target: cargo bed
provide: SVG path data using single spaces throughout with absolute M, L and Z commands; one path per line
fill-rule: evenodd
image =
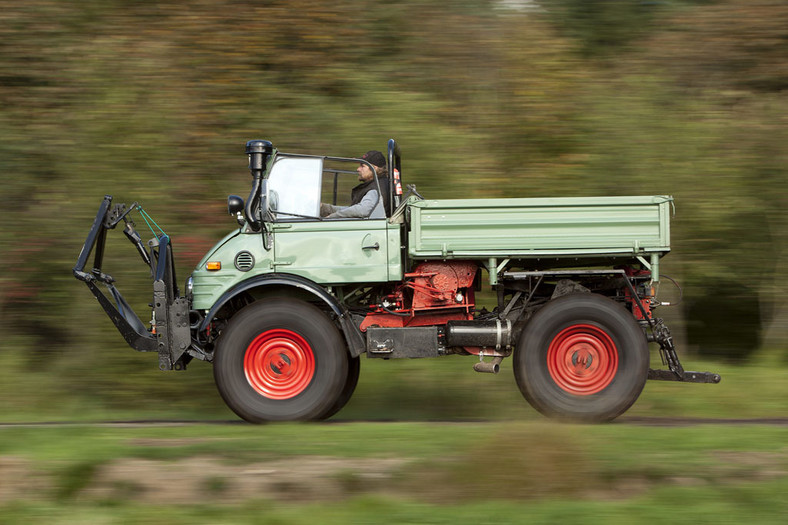
M 623 197 L 424 200 L 409 202 L 409 256 L 414 259 L 472 259 L 501 258 L 519 259 L 540 258 L 587 258 L 643 257 L 653 261 L 670 251 L 670 231 L 669 224 L 672 196 L 629 196 Z

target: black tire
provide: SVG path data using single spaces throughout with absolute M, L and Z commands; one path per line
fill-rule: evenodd
M 327 419 L 331 417 L 341 410 L 345 406 L 352 396 L 357 385 L 360 374 L 360 357 L 350 357 L 348 353 L 348 373 L 346 381 L 342 391 L 339 397 L 333 406 L 325 413 L 320 416 L 320 419 Z
M 649 360 L 648 347 L 644 332 L 632 316 L 623 306 L 603 296 L 588 293 L 566 295 L 550 302 L 535 314 L 526 327 L 517 345 L 514 355 L 514 370 L 517 383 L 526 400 L 538 411 L 548 416 L 591 422 L 609 421 L 626 411 L 640 395 L 647 379 Z
M 347 383 L 348 369 L 347 351 L 341 334 L 323 312 L 308 303 L 288 298 L 274 298 L 253 303 L 232 317 L 218 342 L 214 363 L 214 376 L 217 387 L 226 404 L 240 417 L 250 422 L 309 420 L 322 418 L 337 404 Z

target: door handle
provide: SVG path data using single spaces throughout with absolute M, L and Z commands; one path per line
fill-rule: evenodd
M 374 245 L 364 246 L 363 245 L 362 250 L 371 250 L 369 249 L 379 250 L 380 246 L 378 242 L 374 242 L 376 243 Z

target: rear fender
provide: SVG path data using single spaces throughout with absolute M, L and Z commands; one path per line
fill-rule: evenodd
M 318 299 L 323 303 L 336 315 L 347 344 L 350 355 L 356 357 L 365 351 L 366 347 L 362 334 L 352 321 L 349 313 L 336 299 L 321 286 L 303 277 L 287 274 L 266 274 L 253 277 L 236 285 L 221 295 L 208 312 L 199 327 L 197 332 L 204 332 L 222 309 L 234 298 L 241 294 L 251 292 L 266 293 L 284 289 L 290 289 L 298 292 L 298 295 L 304 295 Z

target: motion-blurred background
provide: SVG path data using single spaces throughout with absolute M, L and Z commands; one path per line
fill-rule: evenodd
M 52 417 L 56 415 L 162 407 L 227 414 L 212 385 L 209 367 L 197 362 L 186 374 L 159 374 L 155 359 L 129 349 L 84 286 L 70 273 L 103 195 L 114 194 L 116 202 L 139 201 L 173 239 L 181 284 L 206 250 L 235 224 L 225 211 L 226 194 L 248 195 L 250 181 L 243 146 L 251 138 L 270 139 L 281 151 L 356 156 L 396 138 L 403 150 L 403 178 L 432 198 L 672 194 L 677 208 L 672 224 L 673 252 L 663 261 L 662 271 L 683 285 L 683 303 L 670 311 L 683 357 L 743 362 L 765 356 L 788 359 L 787 187 L 788 101 L 788 4 L 777 0 L 626 0 L 292 1 L 237 2 L 224 0 L 136 1 L 0 0 L 0 255 L 5 267 L 0 277 L 0 391 L 6 419 Z M 150 282 L 133 248 L 118 233 L 105 266 L 141 313 L 150 299 Z M 677 301 L 678 291 L 664 281 L 664 300 Z

